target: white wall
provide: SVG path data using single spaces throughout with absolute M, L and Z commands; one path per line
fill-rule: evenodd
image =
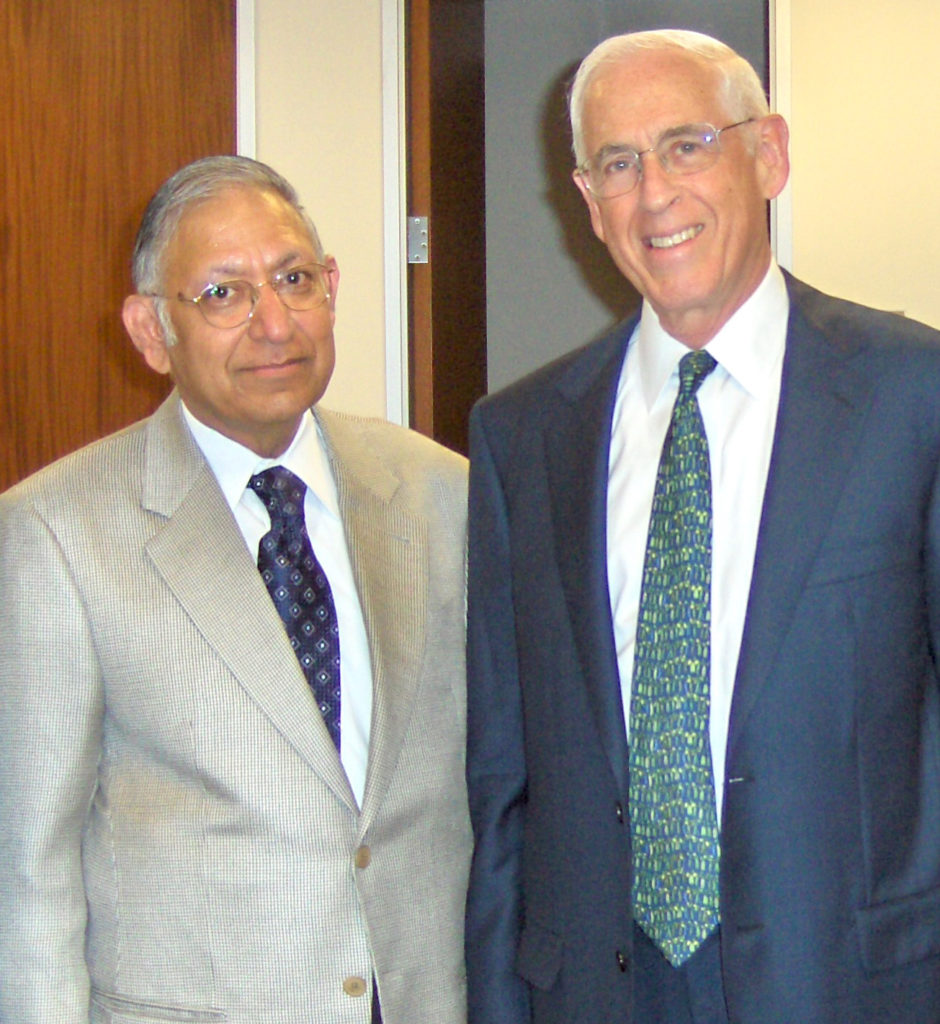
M 936 48 L 940 33 L 940 2 L 934 0 L 789 0 L 780 6 L 780 15 L 789 16 L 792 154 L 792 268 L 797 275 L 823 290 L 882 309 L 892 309 L 940 328 L 940 76 Z
M 253 0 L 254 33 L 255 149 L 253 155 L 275 167 L 295 186 L 318 227 L 325 248 L 337 258 L 341 273 L 336 322 L 337 367 L 324 402 L 330 407 L 380 417 L 386 416 L 385 296 L 383 230 L 383 187 L 382 0 Z

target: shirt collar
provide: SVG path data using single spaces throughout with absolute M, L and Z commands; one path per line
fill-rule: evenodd
M 789 299 L 783 274 L 774 260 L 770 265 L 761 283 L 705 347 L 720 365 L 745 391 L 760 399 L 772 391 L 779 379 L 779 365 L 783 357 L 789 308 Z M 651 408 L 676 370 L 679 361 L 690 349 L 666 332 L 649 303 L 644 300 L 635 340 L 642 391 L 647 408 Z
M 310 410 L 305 410 L 295 435 L 286 451 L 275 459 L 263 458 L 244 446 L 198 420 L 181 401 L 183 417 L 217 480 L 228 504 L 234 510 L 245 494 L 250 476 L 276 465 L 282 465 L 300 478 L 325 510 L 336 518 L 340 518 L 336 489 L 325 446 L 319 427 Z

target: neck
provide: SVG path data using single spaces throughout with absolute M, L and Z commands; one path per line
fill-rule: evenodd
M 707 345 L 723 328 L 756 291 L 765 278 L 772 259 L 768 250 L 766 259 L 743 288 L 728 297 L 723 304 L 712 307 L 695 307 L 684 310 L 672 311 L 653 308 L 663 329 L 672 337 L 690 349 L 697 350 Z

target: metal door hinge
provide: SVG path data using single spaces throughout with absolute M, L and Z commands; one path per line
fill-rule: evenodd
M 425 264 L 429 262 L 428 217 L 407 217 L 407 259 L 409 264 Z

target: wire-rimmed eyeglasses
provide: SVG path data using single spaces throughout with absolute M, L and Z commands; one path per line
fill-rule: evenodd
M 208 284 L 198 295 L 191 297 L 178 293 L 174 299 L 195 305 L 211 327 L 232 328 L 240 326 L 251 320 L 260 297 L 260 289 L 266 285 L 272 288 L 284 306 L 293 311 L 306 311 L 314 309 L 328 300 L 327 278 L 328 268 L 317 262 L 288 267 L 256 285 L 244 280 L 228 280 Z M 163 298 L 172 298 L 168 296 L 153 296 Z
M 653 153 L 667 173 L 682 175 L 697 173 L 713 165 L 720 155 L 720 137 L 723 132 L 754 122 L 756 118 L 750 118 L 719 128 L 707 123 L 688 124 L 669 129 L 663 133 L 651 148 L 641 151 L 625 146 L 606 146 L 594 157 L 578 167 L 577 171 L 593 196 L 604 199 L 615 198 L 632 192 L 643 178 L 642 155 Z

